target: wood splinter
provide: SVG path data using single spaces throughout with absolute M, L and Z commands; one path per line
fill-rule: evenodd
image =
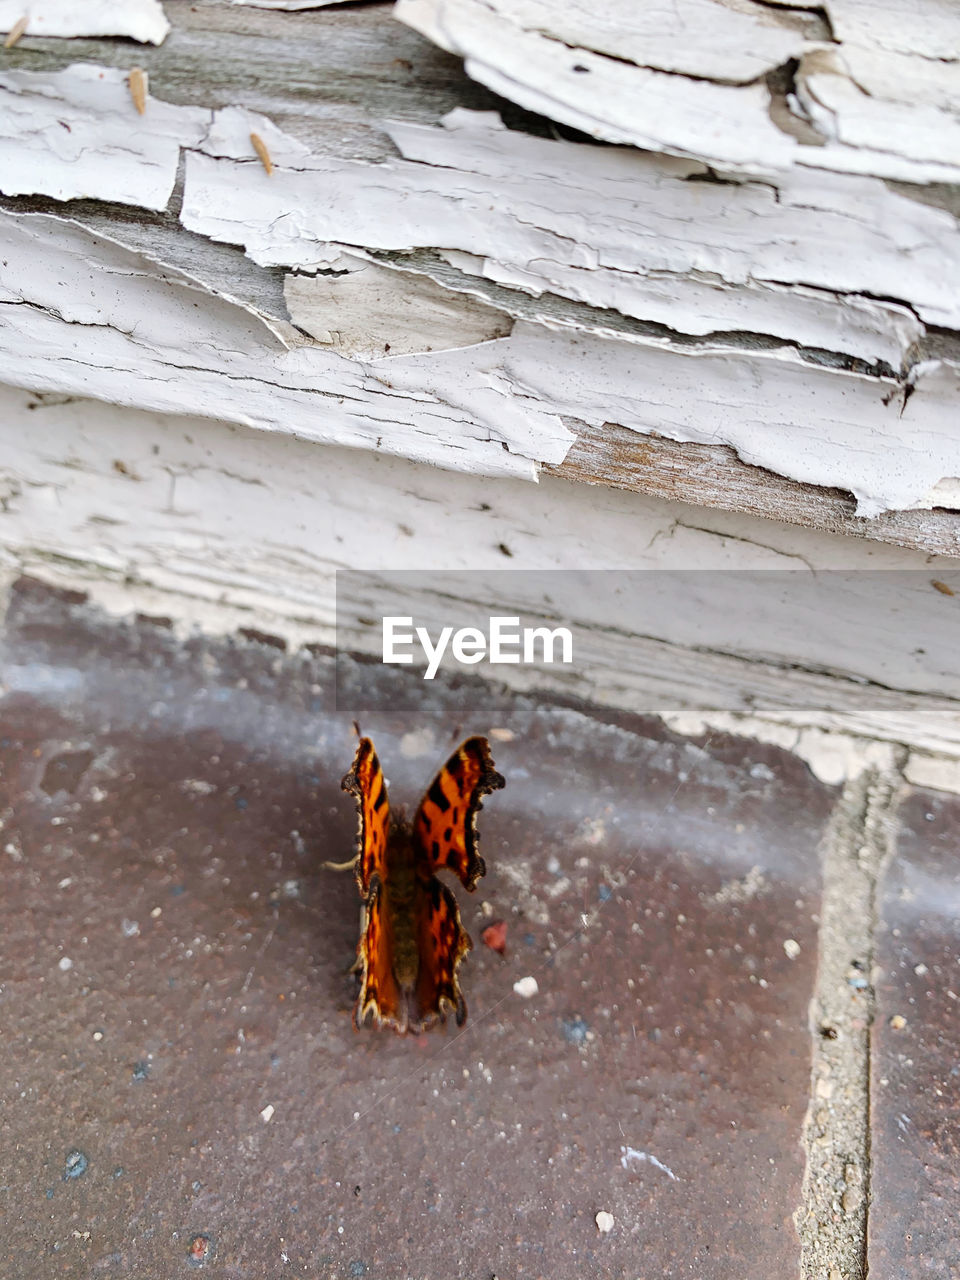
M 29 20 L 28 15 L 22 15 L 11 28 L 3 42 L 3 48 L 8 49 L 13 48 L 26 32 Z
M 262 138 L 255 131 L 249 134 L 251 143 L 265 170 L 268 176 L 272 176 L 274 170 L 274 166 L 267 147 Z
M 148 83 L 148 74 L 142 68 L 134 67 L 129 71 L 128 81 L 131 98 L 138 113 L 144 115 L 146 108 L 146 99 Z

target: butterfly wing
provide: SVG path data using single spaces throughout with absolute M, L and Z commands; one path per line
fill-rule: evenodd
M 406 1030 L 406 1002 L 394 972 L 391 960 L 392 951 L 386 934 L 388 926 L 381 885 L 377 880 L 364 907 L 364 925 L 358 948 L 358 958 L 360 973 L 360 988 L 353 1015 L 355 1026 L 360 1029 L 368 1015 L 372 1013 L 374 1022 L 379 1027 L 385 1022 L 395 1024 L 401 1032 Z
M 374 876 L 385 879 L 390 816 L 386 784 L 380 764 L 371 740 L 363 737 L 359 743 L 351 770 L 342 778 L 341 788 L 356 797 L 358 808 L 358 857 L 356 875 L 361 894 L 365 900 L 369 897 Z
M 431 875 L 440 868 L 447 867 L 454 871 L 467 889 L 472 890 L 485 871 L 485 865 L 478 852 L 476 817 L 484 795 L 504 786 L 504 779 L 494 768 L 487 740 L 482 737 L 472 737 L 464 742 L 452 755 L 437 775 L 426 792 L 414 818 L 413 830 L 419 869 L 423 874 Z
M 438 1019 L 444 1022 L 448 1013 L 454 1013 L 459 1026 L 466 1020 L 466 1006 L 457 977 L 457 970 L 461 960 L 472 944 L 461 924 L 457 903 L 451 891 L 437 879 L 433 878 L 421 888 L 423 898 L 417 913 L 420 966 L 416 988 L 415 1013 L 424 1028 Z

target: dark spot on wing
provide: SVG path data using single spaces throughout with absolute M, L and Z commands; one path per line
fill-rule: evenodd
M 437 806 L 444 814 L 450 807 L 450 803 L 443 790 L 438 777 L 431 785 L 428 792 L 428 796 L 431 802 Z

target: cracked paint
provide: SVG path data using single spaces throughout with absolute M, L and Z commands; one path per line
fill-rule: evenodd
M 0 303 L 0 338 L 20 377 L 38 390 L 97 396 L 115 403 L 181 413 L 199 412 L 268 430 L 293 433 L 312 441 L 376 449 L 457 469 L 535 479 L 538 462 L 562 460 L 575 436 L 540 398 L 516 396 L 503 362 L 510 338 L 426 356 L 370 361 L 352 360 L 316 345 L 287 348 L 268 325 L 244 308 L 205 289 L 181 274 L 68 222 L 44 215 L 14 217 L 0 214 L 0 242 L 9 256 Z M 78 286 L 65 293 L 61 284 L 66 278 Z
M 405 160 L 378 165 L 316 156 L 269 182 L 252 175 L 248 199 L 239 209 L 226 194 L 247 177 L 236 167 L 195 155 L 188 156 L 182 222 L 194 232 L 241 245 L 257 263 L 309 270 L 330 263 L 334 245 L 349 243 L 374 250 L 402 251 L 437 246 L 462 269 L 530 294 L 554 294 L 696 336 L 725 331 L 765 332 L 793 342 L 899 367 L 924 330 L 919 322 L 960 325 L 960 231 L 952 215 L 897 194 L 872 178 L 792 174 L 776 187 L 766 182 L 728 186 L 694 180 L 702 171 L 664 157 L 534 138 L 507 130 L 489 113 L 456 112 L 441 129 L 395 124 L 389 129 Z M 332 187 L 337 202 L 323 197 Z
M 599 13 L 576 1 L 554 7 L 541 0 L 398 0 L 397 17 L 464 60 L 469 75 L 514 102 L 604 140 L 698 159 L 749 175 L 801 167 L 866 174 L 912 182 L 956 182 L 960 177 L 960 65 L 942 54 L 958 46 L 960 26 L 956 8 L 936 0 L 917 0 L 908 23 L 895 0 L 825 0 L 827 24 L 815 13 L 691 0 L 670 0 L 669 4 L 634 5 L 622 0 Z M 801 130 L 780 128 L 773 118 L 774 91 L 762 78 L 765 72 L 789 72 L 799 62 L 794 90 L 787 94 L 787 108 L 821 134 L 803 144 Z M 905 68 L 908 79 L 923 80 L 932 62 L 932 81 L 922 93 L 927 102 L 906 101 L 901 88 Z M 830 54 L 831 83 L 818 74 Z M 871 83 L 865 91 L 858 74 L 868 67 Z
M 926 327 L 960 328 L 960 231 L 952 213 L 893 190 L 873 175 L 796 167 L 743 179 L 691 159 L 540 138 L 504 128 L 496 114 L 456 110 L 437 128 L 396 122 L 388 128 L 400 155 L 377 164 L 314 151 L 263 116 L 234 106 L 215 111 L 148 100 L 144 117 L 134 112 L 124 72 L 82 65 L 57 73 L 13 71 L 0 74 L 0 96 L 16 109 L 0 148 L 6 190 L 74 198 L 83 194 L 161 209 L 171 194 L 181 151 L 186 153 L 181 224 L 199 237 L 242 245 L 255 264 L 321 274 L 286 281 L 293 325 L 198 279 L 55 219 L 3 219 L 4 235 L 19 248 L 3 282 L 8 303 L 28 303 L 5 329 L 19 378 L 40 389 L 91 395 L 172 413 L 205 410 L 255 427 L 497 475 L 536 477 L 539 464 L 562 462 L 580 424 L 613 424 L 678 440 L 731 446 L 743 461 L 807 483 L 853 491 L 861 515 L 931 503 L 960 472 L 960 444 L 950 426 L 960 360 L 942 338 L 933 357 Z M 819 17 L 765 15 L 770 59 L 809 40 Z M 41 240 L 52 268 L 30 273 L 17 255 Z M 613 30 L 600 23 L 590 56 L 607 57 Z M 266 144 L 275 169 L 264 171 L 251 135 Z M 575 26 L 588 18 L 573 6 L 565 14 Z M 706 87 L 740 93 L 734 83 Z M 68 344 L 56 331 L 72 325 Z
M 0 187 L 5 195 L 40 194 L 63 200 L 89 197 L 156 210 L 165 209 L 173 189 L 182 147 L 197 145 L 206 133 L 212 114 L 203 108 L 173 106 L 148 95 L 145 115 L 138 115 L 130 93 L 127 72 L 88 64 L 76 64 L 56 73 L 0 70 Z

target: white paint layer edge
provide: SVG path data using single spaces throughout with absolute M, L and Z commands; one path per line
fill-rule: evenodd
M 48 37 L 124 37 L 144 43 L 161 44 L 171 28 L 159 0 L 66 0 L 0 0 L 0 31 L 10 31 L 20 19 L 26 18 L 25 36 Z
M 0 215 L 0 240 L 7 263 L 0 292 L 0 339 L 7 375 L 34 389 L 95 396 L 114 403 L 176 413 L 203 413 L 266 430 L 294 434 L 311 441 L 378 450 L 455 469 L 535 479 L 538 462 L 562 461 L 575 435 L 541 399 L 519 391 L 508 370 L 512 338 L 429 355 L 363 362 L 315 345 L 285 346 L 273 328 L 234 301 L 214 294 L 183 275 L 72 223 L 46 215 Z
M 7 262 L 0 295 L 0 345 L 20 384 L 169 412 L 197 412 L 323 442 L 381 450 L 455 469 L 535 478 L 539 462 L 561 462 L 575 437 L 576 421 L 602 426 L 606 421 L 683 440 L 731 444 L 745 460 L 817 484 L 839 484 L 856 492 L 863 514 L 917 505 L 944 476 L 960 475 L 960 440 L 954 428 L 957 372 L 939 361 L 915 369 L 909 399 L 898 382 L 810 365 L 791 350 L 751 352 L 689 347 L 638 337 L 627 340 L 521 323 L 506 337 L 447 351 L 363 360 L 349 358 L 318 344 L 289 347 L 260 317 L 186 277 L 78 226 L 47 215 L 0 215 L 0 240 Z
M 199 108 L 174 106 L 147 95 L 145 114 L 139 115 L 130 92 L 128 73 L 116 69 L 78 63 L 57 73 L 0 70 L 0 189 L 5 195 L 42 194 L 58 199 L 95 198 L 157 210 L 165 209 L 173 189 L 182 147 L 198 145 L 211 121 L 211 112 Z
M 863 6 L 848 0 L 824 4 L 825 13 L 837 21 L 832 29 L 815 16 L 691 0 L 673 0 L 670 6 L 619 3 L 593 10 L 573 0 L 554 6 L 539 0 L 398 0 L 396 16 L 445 49 L 464 58 L 468 74 L 513 102 L 606 141 L 705 160 L 730 172 L 771 174 L 798 167 L 865 174 L 911 182 L 956 182 L 960 177 L 960 67 L 942 52 L 958 47 L 955 9 L 936 0 L 916 0 L 909 24 L 895 8 L 884 7 L 865 21 Z M 777 93 L 762 77 L 775 69 L 793 83 Z M 924 40 L 903 36 L 907 26 L 926 30 Z

